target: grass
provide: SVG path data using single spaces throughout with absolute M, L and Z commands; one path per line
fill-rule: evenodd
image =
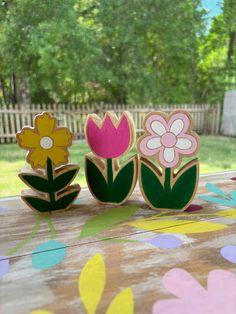
M 201 136 L 201 149 L 199 154 L 200 164 L 200 173 L 208 173 L 226 170 L 236 170 L 236 139 L 227 137 L 217 136 Z M 23 182 L 21 182 L 17 175 L 20 169 L 28 166 L 24 160 L 26 151 L 21 149 L 15 144 L 0 144 L 0 196 L 18 195 L 21 189 L 26 188 Z M 70 150 L 70 162 L 78 164 L 81 168 L 78 176 L 75 181 L 79 183 L 82 187 L 87 185 L 84 175 L 84 155 L 90 151 L 85 142 L 75 142 Z M 135 149 L 133 149 L 123 160 L 135 153 Z M 188 158 L 183 161 L 186 162 Z

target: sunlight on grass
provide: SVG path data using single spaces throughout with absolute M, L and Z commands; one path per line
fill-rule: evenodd
M 202 174 L 228 170 L 236 170 L 236 138 L 231 138 L 219 136 L 201 136 L 201 149 L 199 154 L 200 162 L 200 171 Z M 21 149 L 15 144 L 0 144 L 0 169 L 1 173 L 0 180 L 0 196 L 8 196 L 20 194 L 21 189 L 26 189 L 27 187 L 20 180 L 17 175 L 22 168 L 29 167 L 24 160 L 26 151 Z M 86 181 L 84 175 L 84 155 L 90 151 L 84 140 L 83 142 L 75 142 L 70 150 L 70 162 L 78 164 L 81 168 L 75 182 L 78 182 L 82 187 L 86 186 Z M 127 159 L 127 158 L 135 153 L 135 148 L 122 159 L 121 162 Z M 185 163 L 188 159 L 184 159 Z

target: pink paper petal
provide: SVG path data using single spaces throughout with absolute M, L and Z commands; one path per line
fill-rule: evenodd
M 153 307 L 153 314 L 208 314 L 210 313 L 215 314 L 236 314 L 236 276 L 234 273 L 224 270 L 214 270 L 209 273 L 208 278 L 208 286 L 206 290 L 187 272 L 181 269 L 172 269 L 164 275 L 163 282 L 166 288 L 175 295 L 179 297 L 178 299 L 172 299 L 157 301 Z
M 173 294 L 178 297 L 182 297 L 186 298 L 195 295 L 201 296 L 205 294 L 206 292 L 204 288 L 192 277 L 189 273 L 182 269 L 174 268 L 169 271 L 164 275 L 163 280 L 163 285 Z
M 197 211 L 202 209 L 204 208 L 200 205 L 194 204 L 192 204 L 188 206 L 185 210 L 187 212 L 192 212 Z

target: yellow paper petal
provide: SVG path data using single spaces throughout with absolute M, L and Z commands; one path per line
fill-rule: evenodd
M 97 307 L 101 300 L 105 285 L 106 279 L 106 273 L 103 258 L 101 254 L 96 254 L 89 260 L 82 270 L 78 282 L 78 286 L 80 297 L 86 309 L 88 314 L 95 314 Z
M 43 136 L 47 136 L 51 137 L 52 136 L 52 132 L 53 130 L 56 126 L 56 119 L 50 116 L 48 113 L 43 113 L 45 114 L 39 115 L 37 116 L 35 120 L 35 125 L 38 131 L 40 136 L 43 137 Z
M 67 147 L 71 145 L 72 141 L 72 135 L 68 129 L 66 128 L 60 128 L 53 132 L 52 138 L 55 146 L 62 147 Z
M 201 233 L 220 230 L 226 228 L 227 228 L 227 226 L 223 224 L 208 222 L 202 222 L 186 220 L 149 220 L 151 221 L 143 220 L 138 220 L 131 222 L 127 223 L 128 225 L 133 226 L 137 228 L 151 231 L 156 232 L 178 233 L 182 234 Z
M 54 147 L 52 148 L 47 151 L 47 155 L 51 160 L 55 166 L 60 164 L 62 163 L 66 163 L 68 159 L 68 152 L 61 148 L 52 146 Z
M 31 312 L 31 314 L 55 314 L 53 312 L 41 310 L 38 310 Z
M 109 307 L 106 313 L 107 314 L 129 314 L 133 314 L 134 312 L 134 305 L 132 289 L 131 288 L 127 288 L 121 292 L 114 298 Z
M 41 148 L 37 148 L 31 152 L 27 155 L 27 161 L 31 164 L 33 168 L 43 168 L 45 167 L 48 156 L 48 151 Z
M 227 210 L 221 211 L 215 214 L 215 215 L 220 216 L 222 216 L 228 218 L 236 219 L 236 209 L 231 209 Z
M 34 148 L 39 146 L 39 142 L 40 138 L 38 134 L 33 131 L 33 129 L 27 128 L 23 128 L 22 131 L 17 134 L 17 136 L 18 142 L 21 147 L 26 149 L 30 148 Z

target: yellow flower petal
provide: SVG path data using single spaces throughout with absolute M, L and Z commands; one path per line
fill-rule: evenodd
M 40 138 L 38 134 L 33 130 L 35 129 L 29 128 L 23 128 L 21 132 L 17 133 L 16 137 L 17 137 L 18 142 L 19 146 L 25 149 L 34 148 L 39 146 L 39 142 Z
M 50 116 L 49 113 L 44 113 L 42 114 L 37 116 L 35 120 L 35 125 L 38 132 L 41 137 L 46 136 L 51 137 L 53 131 L 56 126 L 56 119 Z
M 31 312 L 31 314 L 55 314 L 53 312 L 42 310 L 38 310 Z
M 136 220 L 138 221 L 134 221 L 127 223 L 127 224 L 134 227 L 159 233 L 160 232 L 175 233 L 186 234 L 201 233 L 220 230 L 226 228 L 227 228 L 227 226 L 223 224 L 208 222 L 203 221 L 203 222 L 194 221 L 186 220 L 152 220 L 148 221 L 144 220 Z
M 122 314 L 120 313 L 133 314 L 134 312 L 134 307 L 133 294 L 131 288 L 127 288 L 121 292 L 114 298 L 105 314 Z
M 221 211 L 215 214 L 215 215 L 220 216 L 222 216 L 228 218 L 236 219 L 236 209 L 231 209 L 227 210 Z
M 27 161 L 30 163 L 33 168 L 43 168 L 45 167 L 48 156 L 48 154 L 47 150 L 41 149 L 42 148 L 37 148 L 32 151 L 28 153 L 27 157 Z
M 55 146 L 63 147 L 67 147 L 71 145 L 72 141 L 72 135 L 68 129 L 66 128 L 58 128 L 54 133 L 53 131 L 52 138 Z
M 68 152 L 66 150 L 59 147 L 53 146 L 54 147 L 46 151 L 47 155 L 51 160 L 52 162 L 55 166 L 64 163 L 66 163 L 68 159 Z
M 95 314 L 97 307 L 100 302 L 104 289 L 106 280 L 106 276 L 105 265 L 101 254 L 96 254 L 88 261 L 82 270 L 79 279 L 78 286 L 80 297 L 85 307 L 88 314 Z

